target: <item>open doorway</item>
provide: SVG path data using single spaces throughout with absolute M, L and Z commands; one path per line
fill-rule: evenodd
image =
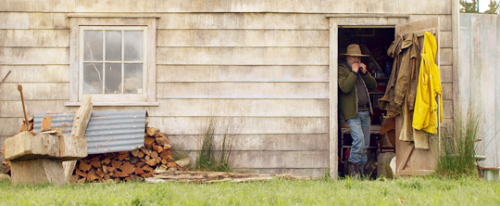
M 366 64 L 368 72 L 377 80 L 377 88 L 369 93 L 369 97 L 373 108 L 373 114 L 371 118 L 370 146 L 368 147 L 367 166 L 373 177 L 377 177 L 378 173 L 385 172 L 385 164 L 389 164 L 388 160 L 395 155 L 394 133 L 392 137 L 387 134 L 381 135 L 378 133 L 386 111 L 380 109 L 378 105 L 378 99 L 384 95 L 392 68 L 393 58 L 387 55 L 387 51 L 395 36 L 395 27 L 368 27 L 370 26 L 356 27 L 348 26 L 348 27 L 338 27 L 338 63 L 345 61 L 346 57 L 339 55 L 346 52 L 347 45 L 355 43 L 359 44 L 362 53 L 370 56 L 368 57 L 363 57 L 361 61 Z M 339 136 L 338 140 L 339 150 L 339 170 L 340 176 L 348 175 L 348 168 L 349 164 L 348 160 L 352 143 L 352 138 L 350 134 L 350 129 L 346 121 L 340 118 L 339 125 Z M 387 154 L 380 155 L 382 152 Z

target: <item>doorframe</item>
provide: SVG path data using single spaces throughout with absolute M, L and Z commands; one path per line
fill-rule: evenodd
M 329 19 L 329 77 L 329 143 L 329 161 L 330 177 L 333 179 L 338 179 L 338 102 L 338 30 L 339 26 L 348 26 L 353 27 L 357 26 L 361 27 L 376 26 L 396 27 L 397 24 L 409 22 L 410 15 L 399 15 L 377 14 L 339 14 L 337 15 L 328 15 L 325 17 Z

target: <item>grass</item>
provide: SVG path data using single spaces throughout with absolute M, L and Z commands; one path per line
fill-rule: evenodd
M 13 186 L 7 181 L 0 181 L 0 205 L 399 205 L 399 199 L 403 197 L 403 205 L 500 205 L 500 184 L 472 178 L 446 179 L 432 177 L 389 180 L 364 181 L 349 179 L 336 181 L 318 180 L 304 182 L 285 180 L 276 180 L 265 182 L 240 183 L 200 184 L 166 183 L 152 184 L 137 182 L 56 186 L 52 185 L 30 186 Z
M 208 124 L 204 130 L 203 139 L 201 147 L 195 166 L 195 170 L 208 171 L 217 171 L 228 172 L 232 171 L 232 170 L 229 164 L 229 160 L 232 148 L 232 145 L 229 140 L 230 136 L 229 129 L 232 126 L 226 124 L 225 127 L 213 117 L 211 117 Z M 222 135 L 221 148 L 218 155 L 215 154 L 216 143 L 215 138 L 218 131 L 222 130 Z
M 464 111 L 463 109 L 459 109 L 454 116 L 454 120 L 453 124 L 446 128 L 443 132 L 441 140 L 441 151 L 438 157 L 438 163 L 436 169 L 436 174 L 443 176 L 449 177 L 476 176 L 478 173 L 475 166 L 476 162 L 475 156 L 476 154 L 476 144 L 474 143 L 485 137 L 481 133 L 484 125 L 483 116 L 478 107 L 474 106 L 476 104 L 470 104 L 471 106 Z

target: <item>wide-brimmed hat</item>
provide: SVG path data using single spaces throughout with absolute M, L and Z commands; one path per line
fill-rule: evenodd
M 362 53 L 360 48 L 358 44 L 350 44 L 347 48 L 347 49 L 346 53 L 343 53 L 339 55 L 350 56 L 367 57 L 370 55 L 362 54 Z

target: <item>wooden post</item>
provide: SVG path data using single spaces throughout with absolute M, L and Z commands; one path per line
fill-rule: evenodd
M 68 140 L 72 141 L 69 146 L 65 148 L 65 154 L 73 154 L 77 153 L 79 155 L 84 155 L 82 158 L 87 156 L 87 148 L 86 139 L 84 136 L 88 123 L 91 117 L 91 114 L 93 109 L 91 101 L 91 97 L 89 95 L 83 102 L 81 106 L 76 113 L 73 124 L 70 137 Z M 76 159 L 71 161 L 67 161 L 63 162 L 64 174 L 68 183 L 74 170 L 76 165 Z M 82 141 L 85 141 L 85 144 L 81 144 Z

